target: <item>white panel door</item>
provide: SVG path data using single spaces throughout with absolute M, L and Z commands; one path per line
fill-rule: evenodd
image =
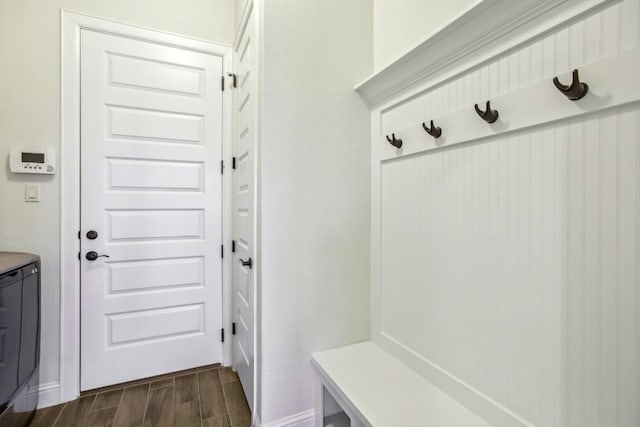
M 235 333 L 233 341 L 233 366 L 237 371 L 249 405 L 253 409 L 254 380 L 255 316 L 254 257 L 255 182 L 256 103 L 256 67 L 253 12 L 242 35 L 236 55 L 237 85 L 235 92 L 236 124 L 236 132 L 233 145 L 233 150 L 235 166 L 233 182 L 233 233 L 235 244 L 232 278 L 233 285 L 233 320 L 235 324 Z
M 219 173 L 222 145 L 221 136 L 222 100 L 220 84 L 222 61 L 220 57 L 84 30 L 81 38 L 81 390 L 90 389 L 222 361 L 220 330 L 222 325 L 220 244 L 221 240 L 221 178 Z M 90 230 L 98 233 L 94 240 L 88 237 Z M 91 253 L 101 256 L 91 261 Z

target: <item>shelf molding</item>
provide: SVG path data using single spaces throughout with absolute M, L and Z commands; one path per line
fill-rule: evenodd
M 395 135 L 404 141 L 403 147 L 397 149 L 387 142 L 384 134 L 376 137 L 384 148 L 381 152 L 380 162 L 391 160 L 428 151 L 452 147 L 456 145 L 477 141 L 583 115 L 591 114 L 640 101 L 640 87 L 637 83 L 637 77 L 640 73 L 640 48 L 634 48 L 579 68 L 581 80 L 589 84 L 589 91 L 585 97 L 578 101 L 570 101 L 553 85 L 551 80 L 544 80 L 510 93 L 490 99 L 491 107 L 500 111 L 500 116 L 494 124 L 488 124 L 479 118 L 471 105 L 464 109 L 433 118 L 434 122 L 442 128 L 442 137 L 434 139 L 424 131 L 421 124 L 395 130 Z M 571 69 L 559 76 L 563 82 L 571 81 Z
M 368 105 L 373 108 L 424 82 L 438 72 L 474 55 L 474 64 L 467 64 L 461 69 L 468 69 L 520 44 L 525 42 L 605 3 L 611 3 L 620 0 L 527 0 L 517 1 L 495 0 L 485 0 L 470 9 L 450 24 L 406 53 L 395 61 L 356 86 L 355 90 Z M 488 47 L 505 36 L 523 28 L 527 23 L 532 26 L 517 37 L 510 37 L 495 50 Z

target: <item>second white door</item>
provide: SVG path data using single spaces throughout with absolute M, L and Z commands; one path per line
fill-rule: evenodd
M 236 125 L 233 149 L 235 168 L 233 178 L 233 234 L 235 249 L 232 272 L 234 337 L 233 342 L 233 366 L 237 371 L 249 405 L 253 410 L 256 377 L 255 368 L 256 337 L 255 258 L 255 239 L 256 175 L 256 97 L 257 87 L 256 72 L 257 66 L 254 15 L 252 11 L 240 39 L 236 55 L 237 87 L 234 91 L 235 97 Z
M 221 205 L 221 179 L 219 171 L 222 147 L 222 95 L 220 86 L 222 59 L 216 56 L 105 34 L 83 30 L 81 37 L 81 389 L 85 390 L 223 361 L 220 334 L 222 323 Z

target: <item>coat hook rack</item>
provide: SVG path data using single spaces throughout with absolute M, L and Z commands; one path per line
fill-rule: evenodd
M 389 143 L 393 146 L 399 149 L 400 148 L 401 148 L 403 143 L 402 140 L 403 139 L 396 139 L 394 132 L 391 139 L 387 134 L 386 138 Z
M 434 123 L 432 119 L 430 122 L 430 127 L 427 127 L 423 121 L 422 125 L 423 129 L 430 135 L 436 139 L 440 137 L 442 133 L 442 131 L 440 127 L 434 127 Z
M 572 75 L 572 81 L 570 85 L 564 85 L 560 83 L 558 78 L 556 77 L 553 78 L 553 82 L 556 88 L 562 93 L 570 100 L 574 101 L 583 98 L 587 93 L 589 89 L 587 83 L 580 82 L 579 77 L 578 69 L 574 69 Z
M 474 107 L 476 112 L 479 116 L 481 118 L 488 123 L 493 123 L 498 119 L 499 115 L 498 111 L 496 110 L 492 110 L 490 106 L 490 101 L 486 101 L 486 107 L 485 111 L 480 110 L 480 109 L 476 103 Z

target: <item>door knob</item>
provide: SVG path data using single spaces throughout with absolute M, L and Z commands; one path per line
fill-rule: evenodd
M 101 254 L 103 255 L 98 255 L 98 253 L 94 251 L 89 251 L 88 253 L 87 251 L 85 258 L 90 261 L 94 261 L 100 257 L 104 257 L 109 258 L 109 255 Z
M 248 266 L 250 270 L 251 268 L 252 270 L 252 258 L 250 257 L 247 261 L 240 259 L 241 264 L 244 266 Z

